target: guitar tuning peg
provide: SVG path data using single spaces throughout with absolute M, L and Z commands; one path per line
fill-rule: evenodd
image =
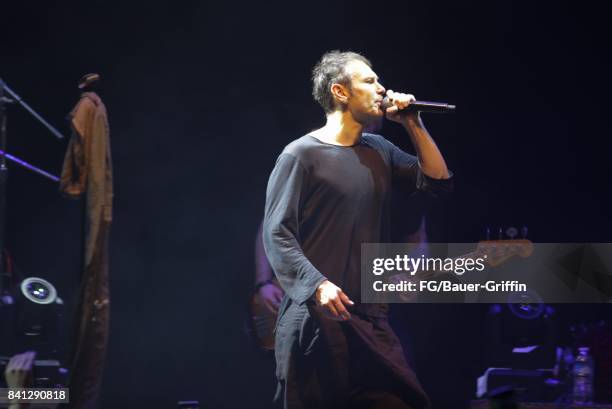
M 528 232 L 528 227 L 526 226 L 522 226 L 521 231 L 521 237 L 526 240 Z
M 513 241 L 518 234 L 518 229 L 515 227 L 508 227 L 506 231 L 506 235 Z

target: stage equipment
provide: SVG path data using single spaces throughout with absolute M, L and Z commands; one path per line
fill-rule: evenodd
M 528 290 L 521 293 L 513 293 L 508 296 L 508 307 L 513 315 L 521 319 L 536 319 L 542 316 L 546 312 L 553 313 L 552 309 L 544 304 L 538 293 L 532 290 Z
M 563 394 L 563 384 L 559 378 L 558 373 L 561 356 L 560 351 L 556 346 L 557 342 L 554 323 L 556 311 L 550 306 L 543 304 L 537 294 L 522 293 L 515 296 L 520 299 L 510 299 L 508 305 L 496 304 L 491 305 L 485 321 L 485 363 L 488 367 L 477 381 L 477 397 L 482 397 L 494 389 L 502 387 L 510 387 L 516 390 L 518 401 L 541 401 L 554 400 Z
M 37 304 L 51 304 L 57 300 L 57 292 L 54 286 L 49 282 L 42 278 L 36 277 L 27 277 L 20 285 L 21 293 L 30 301 Z
M 8 169 L 6 165 L 7 159 L 12 161 L 25 168 L 57 182 L 60 179 L 47 172 L 37 168 L 20 159 L 7 154 L 6 152 L 7 138 L 7 123 L 6 104 L 18 103 L 55 135 L 58 139 L 64 136 L 47 122 L 26 103 L 0 78 L 0 277 L 4 277 L 6 263 L 4 257 L 4 249 L 5 245 L 4 241 L 6 216 L 6 205 L 7 201 L 6 188 L 8 177 Z M 0 293 L 2 293 L 2 288 L 0 288 Z
M 11 356 L 26 351 L 36 351 L 38 359 L 35 363 L 35 386 L 40 387 L 62 385 L 66 377 L 66 370 L 61 367 L 60 361 L 64 360 L 66 344 L 65 325 L 65 306 L 54 285 L 45 279 L 38 277 L 29 277 L 10 287 L 10 293 L 11 304 L 4 302 L 0 305 L 1 332 L 0 343 L 0 374 L 2 365 L 6 365 Z
M 481 398 L 490 396 L 493 391 L 504 388 L 515 390 L 517 401 L 555 401 L 563 392 L 563 387 L 554 377 L 554 373 L 553 369 L 528 370 L 505 368 L 488 368 L 482 376 L 477 379 L 477 390 L 476 397 Z
M 20 283 L 16 296 L 16 308 L 15 329 L 16 343 L 21 349 L 36 350 L 39 357 L 59 357 L 63 352 L 59 346 L 64 343 L 62 331 L 60 331 L 63 320 L 65 306 L 63 300 L 59 297 L 55 286 L 45 279 L 38 277 L 28 277 Z
M 525 370 L 532 370 L 553 368 L 557 362 L 557 343 L 555 327 L 555 311 L 551 306 L 531 302 L 531 298 L 523 304 L 492 304 L 485 319 L 485 340 L 484 355 L 486 367 L 507 368 L 513 368 Z

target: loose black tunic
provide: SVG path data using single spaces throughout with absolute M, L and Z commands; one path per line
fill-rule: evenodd
M 267 256 L 286 294 L 280 309 L 275 342 L 279 387 L 276 398 L 283 400 L 285 408 L 336 408 L 347 405 L 352 396 L 369 389 L 384 390 L 397 394 L 414 408 L 427 407 L 428 400 L 413 372 L 406 363 L 399 341 L 388 324 L 386 304 L 360 304 L 360 243 L 388 242 L 391 183 L 393 178 L 403 178 L 413 181 L 416 188 L 438 195 L 451 190 L 451 179 L 434 180 L 421 172 L 417 158 L 404 152 L 379 135 L 363 134 L 358 143 L 352 146 L 338 146 L 322 142 L 311 135 L 304 136 L 289 144 L 280 155 L 268 183 L 263 237 Z M 353 318 L 346 322 L 338 322 L 325 318 L 311 300 L 318 286 L 326 279 L 339 286 L 357 304 L 350 309 Z

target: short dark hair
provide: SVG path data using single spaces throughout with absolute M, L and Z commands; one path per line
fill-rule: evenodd
M 322 107 L 327 115 L 336 109 L 336 105 L 331 90 L 331 84 L 338 83 L 350 86 L 350 79 L 348 74 L 345 69 L 348 63 L 355 60 L 360 61 L 371 67 L 370 60 L 355 52 L 334 50 L 325 53 L 314 67 L 312 73 L 312 78 L 313 88 L 312 93 L 314 98 Z

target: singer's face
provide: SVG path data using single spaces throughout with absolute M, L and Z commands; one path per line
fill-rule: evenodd
M 358 122 L 367 124 L 378 118 L 380 118 L 385 114 L 381 108 L 382 101 L 386 91 L 384 87 L 379 83 L 379 79 L 375 72 L 366 64 L 361 61 L 353 61 L 348 64 L 346 68 L 351 78 L 351 83 L 348 91 L 349 95 L 347 102 L 347 108 Z

